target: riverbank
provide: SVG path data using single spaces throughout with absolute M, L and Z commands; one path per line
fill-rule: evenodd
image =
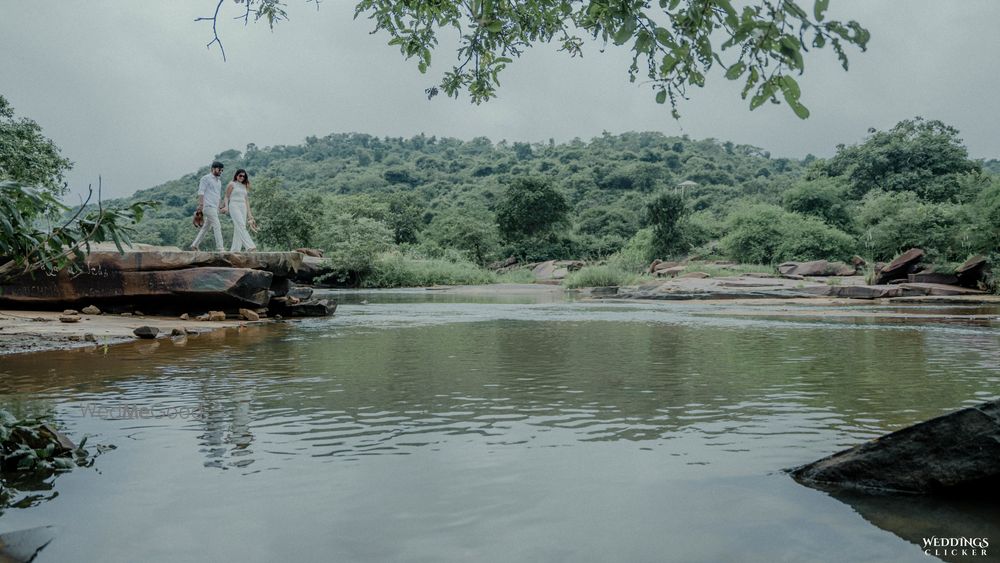
M 81 314 L 79 322 L 67 323 L 59 321 L 61 313 L 49 311 L 0 310 L 0 355 L 18 354 L 56 350 L 96 348 L 138 340 L 133 331 L 144 325 L 158 329 L 160 335 L 169 337 L 174 329 L 187 335 L 193 335 L 242 326 L 267 324 L 270 320 L 250 321 L 239 319 L 229 319 L 222 321 L 207 321 L 185 320 L 175 317 L 150 316 L 91 315 Z

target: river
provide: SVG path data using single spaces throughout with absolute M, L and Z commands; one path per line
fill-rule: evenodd
M 0 516 L 0 532 L 55 524 L 56 536 L 37 561 L 685 561 L 926 561 L 920 538 L 989 535 L 1000 551 L 1000 510 L 991 502 L 833 496 L 801 486 L 782 471 L 904 426 L 1000 395 L 1000 325 L 996 310 L 971 310 L 994 317 L 963 321 L 939 316 L 962 308 L 908 307 L 918 318 L 894 317 L 901 308 L 858 306 L 831 315 L 799 305 L 793 314 L 761 317 L 739 307 L 692 303 L 600 303 L 533 295 L 463 296 L 416 292 L 335 293 L 341 304 L 335 317 L 93 350 L 1 357 L 0 405 L 21 414 L 51 413 L 74 439 L 89 434 L 88 445 L 114 445 L 88 466 L 39 483 Z

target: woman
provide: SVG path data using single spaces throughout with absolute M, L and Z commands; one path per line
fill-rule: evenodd
M 243 169 L 238 169 L 235 174 L 233 180 L 228 184 L 222 206 L 220 210 L 223 213 L 229 212 L 234 224 L 234 233 L 230 252 L 239 252 L 245 249 L 249 252 L 256 252 L 256 246 L 249 234 L 248 227 L 256 232 L 257 227 L 250 208 L 248 192 L 250 188 L 250 184 L 247 172 Z

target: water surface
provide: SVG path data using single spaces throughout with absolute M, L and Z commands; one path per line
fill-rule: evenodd
M 91 434 L 90 442 L 117 446 L 89 467 L 56 477 L 0 517 L 0 532 L 54 523 L 59 533 L 37 560 L 166 561 L 191 560 L 500 561 L 924 561 L 914 529 L 952 533 L 966 521 L 1000 546 L 1000 512 L 991 504 L 856 502 L 799 486 L 781 471 L 926 418 L 997 397 L 1000 392 L 1000 324 L 994 319 L 941 320 L 941 307 L 925 307 L 926 320 L 816 315 L 742 316 L 730 306 L 680 303 L 649 304 L 574 302 L 523 295 L 480 297 L 417 292 L 336 294 L 342 303 L 335 317 L 189 338 L 93 350 L 0 358 L 0 403 L 21 413 L 52 413 L 74 437 Z

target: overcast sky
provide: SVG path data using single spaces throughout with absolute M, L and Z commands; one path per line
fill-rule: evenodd
M 325 0 L 318 11 L 304 0 L 288 0 L 291 21 L 281 23 L 273 33 L 263 24 L 246 28 L 232 19 L 240 10 L 232 0 L 224 2 L 221 32 L 229 59 L 224 63 L 217 48 L 206 49 L 211 26 L 192 21 L 214 10 L 213 0 L 130 1 L 126 0 L 0 0 L 0 91 L 21 115 L 35 119 L 76 165 L 68 178 L 75 191 L 102 177 L 106 196 L 121 196 L 190 173 L 226 149 L 301 143 L 306 136 L 350 132 L 409 137 L 418 134 L 531 142 L 647 130 L 758 145 L 781 157 L 831 156 L 837 144 L 861 142 L 869 127 L 886 128 L 912 116 L 940 119 L 958 128 L 974 158 L 1000 158 L 1000 117 L 997 100 L 1000 77 L 1000 1 L 942 2 L 938 0 L 833 0 L 830 16 L 857 19 L 872 32 L 868 53 L 852 52 L 850 72 L 843 72 L 830 50 L 810 53 L 800 84 L 812 117 L 802 122 L 785 106 L 766 105 L 751 113 L 737 86 L 716 73 L 681 106 L 682 121 L 672 120 L 668 107 L 655 104 L 649 87 L 627 82 L 627 51 L 588 46 L 582 59 L 573 59 L 546 46 L 530 51 L 502 74 L 500 98 L 479 106 L 441 96 L 428 101 L 423 93 L 454 61 L 454 52 L 440 48 L 427 75 L 420 75 L 414 62 L 405 62 L 384 34 L 371 35 L 368 20 L 353 20 L 353 1 Z

